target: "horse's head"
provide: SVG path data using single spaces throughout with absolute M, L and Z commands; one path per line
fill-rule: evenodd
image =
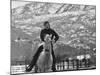
M 50 51 L 51 47 L 51 35 L 48 35 L 48 33 L 45 37 L 45 48 L 44 46 L 45 50 L 49 51 L 48 50 Z
M 45 37 L 45 42 L 48 43 L 51 41 L 51 35 L 48 35 L 48 33 Z

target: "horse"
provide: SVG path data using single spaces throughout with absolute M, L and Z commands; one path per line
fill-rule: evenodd
M 46 35 L 45 39 L 45 43 L 43 45 L 43 51 L 41 52 L 39 57 L 37 61 L 37 64 L 36 64 L 38 68 L 38 72 L 48 72 L 52 69 L 51 68 L 53 62 L 53 58 L 51 52 L 52 54 L 51 50 L 52 52 L 51 48 L 52 50 L 51 46 L 52 48 L 51 43 L 51 36 L 50 35 Z

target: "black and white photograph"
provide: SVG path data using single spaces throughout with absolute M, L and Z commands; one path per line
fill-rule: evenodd
M 11 21 L 10 27 L 11 39 L 10 37 L 11 45 L 11 50 L 10 63 L 11 61 L 10 67 L 10 71 L 11 75 L 30 74 L 42 73 L 61 72 L 89 70 L 95 70 L 96 68 L 96 5 L 75 4 L 66 3 L 48 2 L 37 1 L 17 0 L 11 0 L 11 5 L 10 9 L 11 11 L 10 15 Z

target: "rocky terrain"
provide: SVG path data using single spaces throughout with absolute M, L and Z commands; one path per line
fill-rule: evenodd
M 25 54 L 23 53 L 28 50 L 29 52 L 34 54 L 37 48 L 35 48 L 38 43 L 40 38 L 39 39 L 40 32 L 43 27 L 43 22 L 45 21 L 49 21 L 52 28 L 58 33 L 60 37 L 59 40 L 55 46 L 55 53 L 57 57 L 57 55 L 64 56 L 73 56 L 77 55 L 84 54 L 88 53 L 93 55 L 94 52 L 93 49 L 96 48 L 96 6 L 88 5 L 82 5 L 66 4 L 50 3 L 32 2 L 28 4 L 27 4 L 24 6 L 18 7 L 10 10 L 12 11 L 11 16 L 11 47 L 12 59 L 18 57 L 22 56 L 22 60 Z M 29 40 L 33 41 L 33 42 L 33 46 L 31 45 L 32 43 L 28 42 L 30 45 L 29 47 L 27 44 L 27 47 L 23 47 L 23 49 L 22 49 L 18 46 L 19 47 L 15 47 L 20 43 L 15 43 L 14 40 L 15 40 L 19 37 L 23 39 L 27 38 Z M 29 55 L 28 52 L 27 54 Z M 19 49 L 19 53 L 18 51 Z M 23 46 L 23 43 L 22 44 Z

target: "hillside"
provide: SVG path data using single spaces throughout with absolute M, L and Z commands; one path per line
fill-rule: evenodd
M 16 39 L 17 37 L 21 37 L 22 39 L 27 38 L 30 40 L 34 41 L 34 43 L 37 42 L 33 40 L 39 40 L 39 35 L 41 30 L 43 26 L 43 22 L 48 20 L 50 22 L 51 28 L 52 28 L 58 33 L 60 37 L 58 42 L 57 43 L 55 47 L 55 54 L 58 55 L 63 55 L 65 52 L 66 56 L 72 55 L 73 56 L 81 54 L 84 54 L 86 52 L 88 53 L 94 50 L 92 49 L 96 47 L 96 13 L 96 8 L 95 6 L 85 5 L 81 5 L 65 4 L 49 3 L 33 2 L 28 4 L 27 4 L 24 6 L 19 7 L 12 9 L 12 18 L 11 33 L 11 37 L 12 41 Z M 36 44 L 34 44 L 34 46 L 35 48 Z M 22 54 L 19 51 L 20 55 Z M 34 54 L 34 50 L 37 51 L 34 49 L 33 52 Z M 12 50 L 13 52 L 13 49 Z M 23 51 L 24 53 L 24 50 Z

